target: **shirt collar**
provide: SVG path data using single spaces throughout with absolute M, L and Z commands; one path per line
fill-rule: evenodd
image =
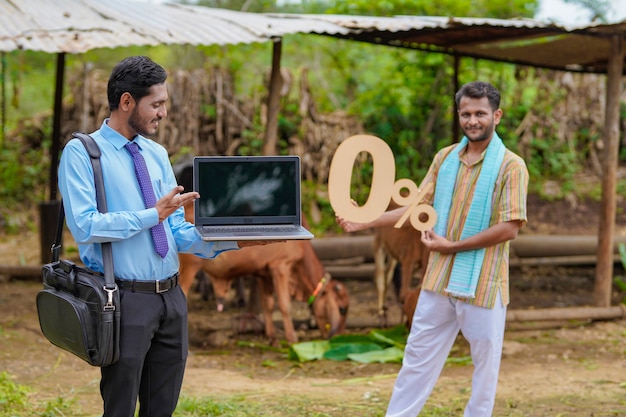
M 101 127 L 100 132 L 104 138 L 112 144 L 118 150 L 123 148 L 129 142 L 127 138 L 122 135 L 112 128 L 108 126 L 108 118 L 103 121 Z M 142 143 L 145 139 L 140 135 L 136 135 L 133 140 L 142 150 Z
M 463 149 L 460 151 L 458 156 L 460 161 L 464 162 L 465 164 L 469 166 L 467 162 L 467 153 L 469 144 L 466 144 Z M 481 162 L 485 159 L 487 148 L 485 148 L 481 154 L 480 158 L 477 160 L 472 164 L 470 165 L 475 165 Z M 494 130 L 494 135 L 496 135 L 495 131 Z

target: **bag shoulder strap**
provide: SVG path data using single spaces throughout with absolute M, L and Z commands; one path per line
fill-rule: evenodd
M 74 132 L 72 136 L 79 139 L 83 144 L 87 151 L 90 157 L 94 172 L 94 181 L 96 192 L 96 197 L 98 210 L 102 213 L 107 213 L 106 197 L 100 158 L 101 152 L 96 142 L 90 135 L 79 132 Z M 113 290 L 116 286 L 114 276 L 113 258 L 112 253 L 112 247 L 110 242 L 101 243 L 102 250 L 105 282 L 105 288 Z M 59 257 L 59 251 L 64 219 L 64 210 L 63 203 L 61 200 L 61 206 L 59 212 L 59 221 L 57 227 L 57 231 L 56 242 L 53 248 L 53 262 L 57 261 Z
M 101 152 L 96 142 L 90 135 L 79 132 L 73 132 L 73 137 L 78 138 L 84 145 L 89 155 L 94 171 L 94 178 L 96 193 L 96 197 L 98 210 L 102 213 L 106 213 L 108 210 L 106 201 L 105 190 L 100 160 Z

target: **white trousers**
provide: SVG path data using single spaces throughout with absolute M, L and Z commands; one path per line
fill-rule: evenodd
M 471 396 L 464 412 L 464 417 L 487 417 L 492 415 L 495 401 L 506 317 L 506 307 L 502 305 L 500 292 L 493 309 L 474 306 L 438 293 L 423 290 L 420 294 L 404 354 L 402 367 L 398 374 L 387 411 L 386 417 L 413 417 L 418 415 L 430 395 L 445 364 L 446 360 L 460 330 L 469 343 L 474 367 L 472 382 Z

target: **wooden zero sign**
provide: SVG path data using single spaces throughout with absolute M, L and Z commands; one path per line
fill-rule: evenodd
M 392 150 L 382 139 L 371 135 L 354 135 L 343 141 L 338 147 L 331 162 L 328 183 L 329 199 L 335 213 L 344 219 L 357 223 L 366 223 L 374 220 L 384 213 L 391 200 L 402 206 L 410 206 L 393 227 L 400 228 L 409 217 L 411 224 L 417 230 L 424 231 L 432 228 L 436 221 L 436 211 L 429 205 L 420 203 L 424 195 L 433 187 L 430 183 L 425 189 L 419 190 L 415 182 L 407 178 L 395 180 L 395 162 Z M 372 182 L 368 198 L 364 206 L 357 206 L 352 202 L 350 190 L 352 174 L 355 160 L 361 152 L 368 152 L 372 159 Z

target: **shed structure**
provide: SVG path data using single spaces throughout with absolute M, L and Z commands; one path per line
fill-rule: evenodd
M 257 14 L 178 4 L 159 4 L 118 0 L 66 0 L 59 2 L 44 0 L 30 0 L 17 3 L 9 0 L 0 0 L 0 52 L 19 49 L 41 51 L 57 54 L 57 78 L 54 102 L 55 112 L 52 138 L 50 184 L 50 201 L 56 200 L 56 167 L 60 150 L 59 126 L 65 53 L 79 53 L 98 48 L 112 48 L 135 45 L 184 44 L 197 45 L 275 42 L 270 90 L 267 142 L 275 138 L 274 128 L 278 110 L 277 92 L 281 82 L 279 69 L 282 37 L 298 33 L 317 34 L 339 38 L 450 55 L 455 57 L 455 71 L 462 56 L 558 70 L 607 74 L 606 118 L 603 133 L 606 146 L 602 183 L 602 210 L 598 236 L 598 259 L 596 271 L 595 305 L 609 306 L 613 268 L 613 251 L 616 205 L 616 186 L 619 140 L 619 105 L 623 87 L 625 51 L 626 21 L 612 24 L 594 24 L 583 26 L 565 26 L 537 20 L 410 16 L 378 17 L 364 16 L 295 14 Z M 459 76 L 455 72 L 455 86 Z

